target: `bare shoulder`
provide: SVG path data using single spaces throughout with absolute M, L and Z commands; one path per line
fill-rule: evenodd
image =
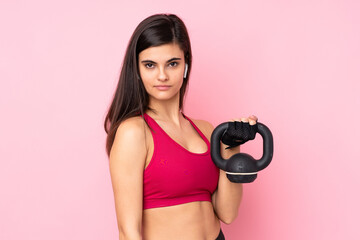
M 213 132 L 214 128 L 214 126 L 209 122 L 205 120 L 196 119 L 190 118 L 194 123 L 206 137 L 210 140 L 212 132 Z
M 132 117 L 125 120 L 120 124 L 116 132 L 115 139 L 120 136 L 125 134 L 126 136 L 134 138 L 143 138 L 145 133 L 144 130 L 145 126 L 145 122 L 143 118 L 139 116 L 135 116 L 137 117 Z
M 145 122 L 143 118 L 139 116 L 135 116 L 137 117 L 132 117 L 125 120 L 120 124 L 118 129 L 116 133 L 120 132 L 120 133 L 124 131 L 127 132 L 134 133 L 138 133 L 143 132 L 145 126 Z
M 143 118 L 139 116 L 135 117 L 132 117 L 123 121 L 119 126 L 116 132 L 114 141 L 110 154 L 118 152 L 121 149 L 123 149 L 123 146 L 129 145 L 132 146 L 136 146 L 140 147 L 145 145 L 141 144 L 141 143 L 145 143 L 146 127 L 146 126 L 145 122 Z

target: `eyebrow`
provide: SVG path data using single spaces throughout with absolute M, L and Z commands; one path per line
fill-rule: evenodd
M 173 57 L 175 58 L 172 58 L 166 61 L 168 62 L 165 63 L 168 63 L 175 60 L 181 60 L 181 58 Z M 142 61 L 140 62 L 143 63 L 153 63 L 151 64 L 157 63 L 151 60 L 144 60 Z

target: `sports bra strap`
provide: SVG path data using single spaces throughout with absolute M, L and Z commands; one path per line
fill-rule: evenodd
M 203 139 L 206 143 L 208 145 L 210 144 L 208 139 L 207 138 L 202 132 L 193 122 L 190 118 L 188 118 L 183 112 L 182 114 L 191 124 Z

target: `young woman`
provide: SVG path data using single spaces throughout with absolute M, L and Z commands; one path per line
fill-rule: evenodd
M 237 217 L 238 208 L 242 197 L 242 184 L 229 182 L 224 171 L 218 169 L 211 160 L 209 142 L 214 127 L 206 121 L 191 119 L 182 112 L 184 95 L 187 87 L 191 69 L 192 57 L 189 37 L 183 21 L 175 15 L 165 14 L 157 14 L 147 18 L 140 23 L 132 35 L 125 55 L 118 85 L 111 105 L 105 120 L 105 129 L 107 133 L 107 151 L 110 161 L 110 170 L 114 194 L 117 219 L 120 239 L 173 240 L 181 239 L 194 240 L 205 240 L 225 239 L 220 227 L 220 221 L 229 224 Z M 225 150 L 226 145 L 222 144 L 222 155 L 225 159 L 240 151 L 238 147 Z M 257 118 L 252 116 L 248 118 L 241 118 L 242 121 L 256 124 Z

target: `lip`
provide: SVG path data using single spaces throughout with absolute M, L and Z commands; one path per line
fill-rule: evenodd
M 168 89 L 172 86 L 168 85 L 158 85 L 154 86 L 154 87 L 161 91 L 169 90 Z

